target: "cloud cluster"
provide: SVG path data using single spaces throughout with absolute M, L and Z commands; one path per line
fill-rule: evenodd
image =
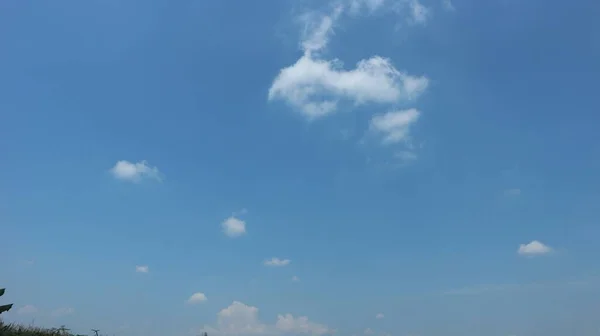
M 205 326 L 201 329 L 211 335 L 270 335 L 293 334 L 302 334 L 318 336 L 327 334 L 331 334 L 335 331 L 326 326 L 310 321 L 306 316 L 295 317 L 291 314 L 278 314 L 276 323 L 271 325 L 261 322 L 258 315 L 259 311 L 257 307 L 247 305 L 238 301 L 234 301 L 231 305 L 221 310 L 217 315 L 217 322 L 216 326 Z

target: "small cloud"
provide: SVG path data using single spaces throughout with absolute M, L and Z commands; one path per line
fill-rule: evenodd
M 59 308 L 55 310 L 52 312 L 52 316 L 57 317 L 63 316 L 70 315 L 74 313 L 74 309 L 69 307 L 64 307 L 66 308 Z
M 36 307 L 32 305 L 26 305 L 18 309 L 17 314 L 24 315 L 29 314 L 33 314 L 37 312 L 38 311 L 37 307 Z
M 454 11 L 456 10 L 451 0 L 442 0 L 442 5 L 445 10 L 450 11 Z
M 145 160 L 140 162 L 134 163 L 124 160 L 119 160 L 110 170 L 111 174 L 117 179 L 125 181 L 134 182 L 139 182 L 144 179 L 153 179 L 161 182 L 160 174 L 158 168 L 156 167 L 149 166 Z
M 534 240 L 527 244 L 522 244 L 519 246 L 518 253 L 519 255 L 530 256 L 534 256 L 547 254 L 553 251 L 552 250 L 549 246 L 548 246 L 536 240 Z
M 291 260 L 287 259 L 281 259 L 274 257 L 272 258 L 263 262 L 264 266 L 281 267 L 286 266 L 290 264 Z
M 205 294 L 200 292 L 197 292 L 190 296 L 188 300 L 187 301 L 188 303 L 193 304 L 199 303 L 207 301 L 207 298 Z
M 135 267 L 135 271 L 139 273 L 149 273 L 149 266 L 145 265 L 140 265 Z
M 376 319 L 383 319 L 385 317 L 383 313 L 379 313 L 376 315 Z
M 430 10 L 419 2 L 418 0 L 414 0 L 409 3 L 411 14 L 410 20 L 409 22 L 413 24 L 418 24 L 425 25 L 428 20 L 430 16 Z
M 300 280 L 301 279 L 297 276 L 295 274 L 292 278 L 292 281 L 295 282 L 299 282 Z
M 391 144 L 403 141 L 408 140 L 410 127 L 418 120 L 420 113 L 417 109 L 412 108 L 407 110 L 402 110 L 390 112 L 384 114 L 376 115 L 370 120 L 370 130 L 383 136 L 382 144 Z
M 224 233 L 229 237 L 233 238 L 238 237 L 246 233 L 246 222 L 233 216 L 231 216 L 222 222 L 221 225 Z
M 375 333 L 372 329 L 368 328 L 367 327 L 364 331 L 364 334 L 367 335 L 374 335 Z
M 521 194 L 521 190 L 518 188 L 513 188 L 511 189 L 505 190 L 504 194 L 507 196 L 519 196 Z

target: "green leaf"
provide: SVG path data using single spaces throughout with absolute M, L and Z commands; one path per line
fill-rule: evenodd
M 5 288 L 1 288 L 0 291 L 0 296 L 2 296 L 5 292 Z
M 0 306 L 0 313 L 6 312 L 10 310 L 12 308 L 13 304 L 7 304 L 9 305 L 4 305 Z

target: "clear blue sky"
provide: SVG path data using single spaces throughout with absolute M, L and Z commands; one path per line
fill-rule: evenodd
M 338 0 L 192 1 L 142 0 L 35 1 L 9 0 L 0 2 L 0 285 L 8 289 L 2 301 L 16 305 L 3 319 L 51 327 L 65 324 L 80 334 L 96 328 L 109 335 L 194 335 L 202 329 L 216 336 L 287 335 L 400 336 L 532 336 L 597 335 L 600 328 L 600 243 L 600 148 L 598 88 L 600 69 L 600 4 L 596 1 L 516 0 Z

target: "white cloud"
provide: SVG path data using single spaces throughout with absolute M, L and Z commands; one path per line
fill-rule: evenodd
M 418 24 L 425 25 L 428 20 L 431 14 L 429 9 L 423 5 L 417 0 L 412 0 L 409 4 L 410 12 L 411 14 L 409 22 L 413 24 Z
M 74 313 L 74 309 L 69 307 L 64 307 L 66 308 L 60 308 L 56 309 L 52 312 L 52 316 L 57 317 L 59 317 L 73 314 Z
M 333 34 L 333 27 L 343 9 L 343 6 L 336 6 L 331 15 L 321 16 L 319 19 L 315 13 L 308 13 L 302 16 L 300 20 L 304 23 L 303 38 L 301 45 L 303 50 L 308 53 L 316 52 L 320 51 L 326 47 L 329 41 L 330 35 Z
M 364 334 L 367 335 L 374 335 L 375 333 L 372 329 L 368 328 L 367 327 L 364 331 Z
M 526 256 L 532 256 L 548 254 L 548 253 L 552 252 L 552 249 L 548 246 L 536 240 L 534 240 L 527 244 L 522 244 L 520 245 L 518 250 L 518 254 Z
M 290 314 L 280 314 L 277 318 L 277 322 L 273 325 L 266 324 L 260 321 L 258 315 L 259 311 L 257 307 L 250 306 L 238 301 L 234 301 L 230 306 L 220 311 L 217 315 L 217 327 L 205 326 L 201 329 L 209 334 L 224 335 L 271 335 L 294 334 L 308 334 L 318 336 L 333 332 L 326 326 L 312 322 L 306 317 L 295 317 Z
M 294 318 L 290 313 L 283 315 L 278 315 L 276 324 L 276 328 L 285 333 L 301 334 L 322 335 L 327 334 L 332 332 L 327 326 L 309 321 L 308 317 L 302 316 Z
M 124 160 L 116 162 L 115 166 L 110 169 L 111 174 L 116 178 L 120 180 L 128 181 L 133 182 L 139 182 L 144 179 L 153 179 L 161 182 L 160 174 L 158 168 L 149 166 L 146 161 L 142 161 L 134 163 Z
M 207 298 L 205 294 L 200 292 L 199 292 L 192 294 L 187 301 L 188 303 L 193 304 L 199 303 L 207 301 Z
M 295 274 L 292 278 L 292 281 L 295 282 L 299 282 L 300 280 L 301 279 L 297 276 Z
M 368 13 L 372 13 L 384 6 L 385 0 L 350 0 L 349 8 L 350 14 L 357 14 L 366 9 Z
M 383 313 L 379 313 L 376 315 L 376 319 L 383 319 L 385 317 Z
M 394 111 L 374 116 L 370 122 L 370 129 L 375 132 L 383 135 L 383 144 L 391 144 L 401 142 L 409 139 L 409 134 L 410 126 L 418 120 L 420 113 L 417 109 L 411 108 L 413 109 Z
M 221 225 L 224 233 L 228 236 L 233 238 L 238 237 L 246 233 L 246 222 L 233 216 L 231 216 L 222 222 Z
M 417 98 L 427 88 L 428 80 L 425 76 L 417 77 L 411 76 L 396 69 L 388 58 L 375 56 L 359 61 L 354 69 L 346 70 L 339 59 L 326 60 L 315 55 L 327 46 L 335 22 L 340 15 L 341 7 L 337 7 L 332 15 L 324 16 L 317 22 L 314 15 L 305 17 L 307 30 L 302 45 L 304 53 L 293 65 L 283 68 L 273 81 L 268 93 L 268 100 L 283 100 L 310 119 L 315 119 L 335 112 L 339 102 L 344 101 L 352 102 L 355 106 L 369 103 L 386 104 L 393 104 L 403 100 L 409 100 Z
M 139 273 L 149 273 L 149 266 L 145 265 L 139 265 L 135 267 L 135 271 Z
M 291 263 L 291 260 L 287 259 L 281 259 L 274 257 L 273 258 L 266 260 L 262 263 L 266 266 L 279 267 L 290 265 L 289 264 Z
M 37 307 L 36 307 L 32 305 L 26 305 L 18 309 L 17 314 L 24 315 L 29 314 L 33 314 L 37 312 L 38 311 Z

